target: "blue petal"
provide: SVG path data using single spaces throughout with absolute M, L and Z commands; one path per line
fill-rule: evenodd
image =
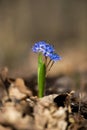
M 54 61 L 55 62 L 62 59 L 58 54 L 54 53 L 50 56 L 50 59 Z

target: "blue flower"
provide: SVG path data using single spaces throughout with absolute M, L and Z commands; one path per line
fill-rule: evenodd
M 35 43 L 33 47 L 32 48 L 33 52 L 37 52 L 36 53 L 40 52 L 45 53 L 46 47 L 46 43 L 44 41 L 40 41 L 40 42 Z
M 44 56 L 49 57 L 55 52 L 54 47 L 51 45 L 50 44 L 46 44 L 46 48 L 44 54 L 43 52 Z
M 50 59 L 55 62 L 62 59 L 58 54 L 54 53 L 50 56 Z
M 55 52 L 53 51 L 55 51 L 53 46 L 43 41 L 41 41 L 36 43 L 35 43 L 33 47 L 32 48 L 33 52 L 38 53 L 38 52 L 42 52 L 43 55 L 47 57 L 51 56 L 49 55 Z
M 33 52 L 38 53 L 42 52 L 41 53 L 46 57 L 49 57 L 52 61 L 57 62 L 55 61 L 61 60 L 61 58 L 57 53 L 56 55 L 55 50 L 53 46 L 49 44 L 44 41 L 40 41 L 36 43 L 35 43 L 33 47 L 32 48 Z

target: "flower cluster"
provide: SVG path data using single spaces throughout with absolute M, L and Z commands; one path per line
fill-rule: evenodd
M 56 54 L 53 46 L 49 44 L 44 41 L 40 41 L 40 42 L 35 43 L 33 47 L 32 48 L 33 52 L 38 53 L 42 52 L 41 53 L 46 57 L 47 57 L 51 58 L 49 59 L 55 62 L 62 59 L 61 58 L 58 54 Z

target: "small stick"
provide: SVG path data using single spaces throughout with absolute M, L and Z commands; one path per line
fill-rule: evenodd
M 51 69 L 54 63 L 54 61 L 51 60 L 50 62 L 51 63 L 49 67 L 48 70 L 46 70 L 46 77 L 47 77 L 48 72 L 50 71 L 51 68 Z M 52 63 L 51 62 L 52 62 Z

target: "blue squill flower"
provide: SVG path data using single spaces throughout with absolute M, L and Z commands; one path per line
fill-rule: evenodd
M 62 59 L 58 54 L 54 53 L 50 56 L 50 59 L 55 62 Z
M 40 52 L 45 53 L 46 47 L 46 42 L 42 41 L 35 43 L 33 47 L 32 48 L 33 52 L 38 53 Z
M 55 62 L 62 59 L 61 58 L 58 54 L 56 54 L 53 46 L 49 44 L 44 41 L 40 41 L 36 43 L 35 43 L 33 47 L 32 48 L 33 52 L 38 53 L 39 53 L 38 58 L 38 81 L 37 79 L 38 85 L 38 95 L 40 98 L 44 96 L 44 89 L 45 83 L 45 79 L 48 73 L 52 67 Z
M 33 52 L 37 53 L 42 52 L 43 55 L 47 57 L 50 57 L 53 52 L 54 54 L 54 50 L 55 51 L 53 46 L 49 44 L 44 41 L 40 41 L 40 42 L 35 43 L 33 47 L 32 48 Z
M 57 53 L 56 55 L 55 50 L 53 46 L 49 44 L 44 41 L 38 41 L 40 42 L 35 43 L 33 47 L 32 48 L 33 52 L 38 53 L 40 53 L 41 52 L 45 57 L 49 57 L 51 61 L 57 62 L 55 61 L 61 60 L 61 58 Z
M 49 57 L 55 52 L 54 47 L 51 45 L 50 44 L 46 44 L 46 48 L 44 54 L 43 52 L 44 56 Z

